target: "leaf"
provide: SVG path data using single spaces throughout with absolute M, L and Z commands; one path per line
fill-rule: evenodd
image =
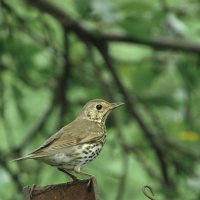
M 200 140 L 200 136 L 197 132 L 191 131 L 183 131 L 179 133 L 179 138 L 182 140 L 193 142 L 196 142 Z

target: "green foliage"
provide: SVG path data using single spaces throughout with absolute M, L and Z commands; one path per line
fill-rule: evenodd
M 95 98 L 101 98 L 113 101 L 125 101 L 126 105 L 107 119 L 108 141 L 100 156 L 84 169 L 97 177 L 101 200 L 124 199 L 145 199 L 140 189 L 146 184 L 151 186 L 159 199 L 182 199 L 195 200 L 199 199 L 199 148 L 200 142 L 199 107 L 200 97 L 199 93 L 200 81 L 199 55 L 177 51 L 171 51 L 166 48 L 160 49 L 149 44 L 108 42 L 108 49 L 115 71 L 131 99 L 130 106 L 117 85 L 115 79 L 98 49 L 85 38 L 81 39 L 70 29 L 65 29 L 54 16 L 43 12 L 22 0 L 14 0 L 8 1 L 4 0 L 0 8 L 0 138 L 0 199 L 23 199 L 18 186 L 37 184 L 41 185 L 54 184 L 66 181 L 66 177 L 55 169 L 35 161 L 27 161 L 16 163 L 9 161 L 34 149 L 60 128 L 75 118 L 84 104 L 89 100 Z M 95 38 L 107 33 L 115 35 L 119 33 L 142 42 L 148 41 L 154 42 L 156 38 L 164 41 L 173 40 L 180 45 L 183 41 L 192 42 L 198 46 L 199 38 L 199 13 L 200 3 L 196 1 L 167 0 L 165 6 L 162 1 L 134 0 L 116 1 L 106 0 L 102 1 L 98 0 L 60 0 L 55 2 L 49 1 L 73 18 Z M 167 14 L 170 10 L 188 29 L 182 39 L 177 33 L 175 21 L 170 21 L 173 31 L 165 24 Z M 152 143 L 151 138 L 162 151 L 169 178 L 171 182 L 167 184 L 160 166 L 160 160 Z M 131 114 L 131 105 L 149 131 L 154 133 L 149 138 L 136 115 Z M 20 183 L 13 178 L 12 173 L 19 177 Z M 125 176 L 124 189 L 120 184 Z M 119 199 L 119 192 L 123 194 Z M 167 32 L 173 32 L 170 36 Z

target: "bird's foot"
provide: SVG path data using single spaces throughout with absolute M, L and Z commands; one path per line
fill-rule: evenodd
M 90 177 L 90 179 L 88 181 L 87 185 L 88 191 L 91 190 L 92 186 L 92 181 L 93 177 L 94 179 L 96 178 L 92 175 L 88 173 L 80 171 L 80 166 L 78 166 L 74 168 L 74 171 L 79 174 L 81 175 Z
M 66 174 L 74 181 L 78 181 L 78 178 L 74 175 L 70 173 L 64 169 L 62 168 L 58 168 L 58 170 L 59 170 Z
M 91 191 L 92 187 L 92 181 L 93 177 L 91 177 L 88 181 L 87 186 L 87 190 L 90 191 Z

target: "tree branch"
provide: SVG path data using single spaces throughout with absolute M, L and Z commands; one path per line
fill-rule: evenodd
M 91 31 L 85 28 L 84 26 L 74 19 L 61 9 L 57 7 L 53 4 L 45 0 L 37 0 L 33 1 L 29 0 L 25 0 L 42 11 L 47 13 L 54 17 L 58 22 L 65 27 L 70 31 L 74 33 L 85 43 L 90 43 L 98 49 L 106 63 L 108 68 L 111 73 L 116 84 L 119 90 L 123 96 L 129 108 L 128 112 L 136 119 L 140 127 L 143 131 L 146 137 L 150 142 L 160 163 L 160 167 L 163 174 L 163 178 L 168 185 L 170 183 L 167 170 L 167 164 L 164 158 L 164 153 L 159 142 L 157 142 L 156 136 L 153 131 L 149 128 L 144 120 L 141 115 L 136 108 L 135 102 L 134 101 L 134 97 L 129 95 L 118 76 L 111 62 L 110 57 L 107 50 L 107 43 L 112 42 L 124 42 L 136 44 L 146 45 L 152 48 L 157 49 L 168 50 L 168 49 L 172 50 L 181 51 L 200 54 L 200 45 L 192 43 L 181 41 L 182 42 L 175 41 L 153 40 L 147 40 L 135 38 L 128 36 L 124 36 L 109 34 L 102 34 L 96 35 Z
M 161 147 L 157 141 L 154 133 L 147 125 L 138 111 L 135 104 L 133 94 L 131 97 L 128 93 L 123 85 L 114 68 L 111 61 L 107 47 L 107 45 L 102 42 L 101 43 L 97 43 L 96 46 L 97 47 L 105 62 L 108 68 L 108 69 L 112 75 L 115 82 L 120 92 L 123 96 L 125 102 L 126 102 L 128 109 L 129 114 L 137 121 L 145 136 L 147 138 L 151 145 L 153 149 L 154 150 L 160 165 L 160 168 L 166 185 L 171 185 L 171 182 L 168 175 L 167 164 L 164 158 L 164 154 Z
M 130 154 L 131 153 L 133 153 L 135 157 L 141 164 L 147 173 L 154 179 L 160 182 L 160 184 L 163 184 L 163 181 L 158 175 L 152 166 L 151 166 L 140 152 L 144 152 L 143 149 L 141 150 L 138 148 L 128 145 L 125 140 L 123 136 L 120 124 L 120 122 L 117 116 L 116 115 L 112 115 L 113 121 L 115 125 L 117 133 L 118 142 L 126 156 Z M 91 60 L 91 62 L 95 69 L 95 74 L 99 81 L 102 89 L 102 91 L 108 98 L 109 99 L 113 101 L 114 100 L 113 97 L 114 96 L 113 89 L 110 83 L 107 82 L 102 76 L 102 71 L 100 67 L 96 61 L 95 60 L 93 50 L 91 46 L 88 46 L 87 51 L 88 49 L 88 56 Z M 125 182 L 125 174 L 122 175 L 122 176 L 124 180 L 122 180 L 120 181 L 120 185 L 123 185 L 122 181 L 123 182 Z M 120 191 L 119 191 L 117 196 L 119 196 L 118 198 L 120 199 L 121 197 L 123 189 Z
M 193 43 L 185 41 L 175 40 L 167 40 L 163 38 L 164 39 L 156 39 L 148 40 L 136 38 L 129 36 L 123 35 L 105 34 L 107 35 L 102 35 L 101 39 L 108 42 L 120 42 L 127 43 L 132 44 L 130 43 L 136 44 L 145 45 L 157 50 L 167 50 L 180 51 L 194 53 L 200 54 L 200 44 Z
M 63 124 L 64 117 L 68 103 L 68 99 L 66 97 L 66 93 L 69 87 L 69 84 L 71 76 L 71 70 L 72 66 L 70 58 L 70 47 L 68 35 L 68 29 L 67 29 L 64 27 L 63 26 L 64 32 L 64 41 L 63 60 L 64 58 L 63 68 L 64 68 L 60 77 L 58 81 L 57 93 L 56 97 L 57 95 L 56 103 L 59 104 L 60 108 L 60 120 L 59 126 L 62 126 Z
M 200 44 L 193 43 L 185 41 L 176 41 L 160 39 L 154 40 L 150 40 L 140 39 L 125 35 L 103 34 L 95 35 L 92 31 L 88 30 L 77 21 L 74 19 L 61 9 L 53 4 L 45 0 L 35 0 L 33 1 L 29 0 L 25 0 L 42 11 L 47 13 L 51 15 L 52 16 L 65 27 L 69 27 L 71 31 L 75 33 L 78 37 L 85 41 L 93 43 L 96 39 L 98 40 L 102 40 L 108 42 L 123 42 L 131 44 L 139 44 L 148 46 L 155 49 L 164 50 L 170 50 L 187 52 L 200 54 Z

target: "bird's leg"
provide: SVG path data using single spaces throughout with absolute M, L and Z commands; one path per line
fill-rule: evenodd
M 75 172 L 81 175 L 88 176 L 92 178 L 94 176 L 90 174 L 85 172 L 80 171 L 80 167 L 78 166 L 77 165 L 74 169 L 74 173 Z
M 76 166 L 74 169 L 74 173 L 75 172 L 81 175 L 88 176 L 92 178 L 94 177 L 94 176 L 88 173 L 80 171 L 80 166 Z M 87 185 L 88 189 L 92 188 L 91 187 L 91 179 L 90 179 Z
M 78 180 L 77 177 L 70 173 L 64 169 L 63 168 L 59 168 L 57 169 L 65 173 L 66 174 L 74 181 Z

